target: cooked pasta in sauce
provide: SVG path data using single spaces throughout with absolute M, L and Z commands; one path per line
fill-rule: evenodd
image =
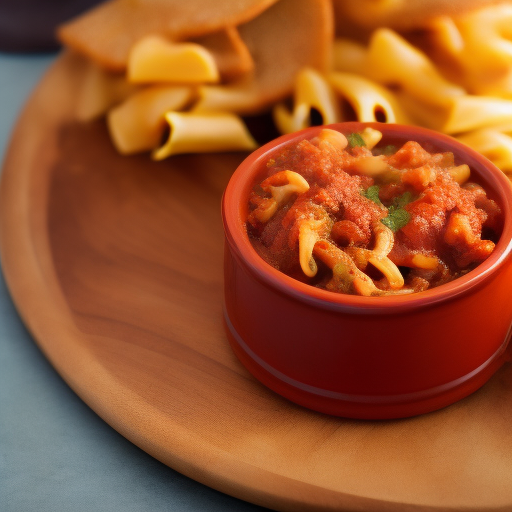
M 330 129 L 322 129 L 315 138 L 287 146 L 275 157 L 267 162 L 265 174 L 259 178 L 249 197 L 248 232 L 254 247 L 267 262 L 279 270 L 306 283 L 335 292 L 371 296 L 419 292 L 448 282 L 469 272 L 492 253 L 502 228 L 502 215 L 499 207 L 478 183 L 472 182 L 468 164 L 456 163 L 452 152 L 434 152 L 412 140 L 398 146 L 388 145 L 377 130 L 367 128 L 361 132 L 345 135 Z

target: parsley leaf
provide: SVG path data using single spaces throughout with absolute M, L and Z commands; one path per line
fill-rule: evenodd
M 402 195 L 395 198 L 391 207 L 389 208 L 401 208 L 412 201 L 413 199 L 413 195 L 411 192 L 407 191 L 402 194 Z
M 412 193 L 408 191 L 395 198 L 390 206 L 388 208 L 388 213 L 386 217 L 380 220 L 382 223 L 394 232 L 396 232 L 407 224 L 410 220 L 410 215 L 408 211 L 404 209 L 404 206 L 413 201 L 414 197 Z M 363 196 L 377 204 L 382 206 L 382 203 L 379 197 L 379 185 L 373 185 L 364 190 L 360 190 Z
M 358 147 L 365 147 L 366 145 L 365 141 L 359 133 L 351 133 L 346 136 L 348 142 L 351 148 Z
M 402 208 L 396 209 L 391 210 L 391 208 L 389 209 L 388 216 L 380 220 L 382 223 L 394 232 L 396 232 L 400 229 L 404 227 L 409 222 L 410 218 L 410 214 L 406 210 Z
M 372 186 L 371 186 L 367 189 L 362 191 L 363 196 L 377 204 L 380 205 L 382 204 L 379 197 L 379 187 L 378 185 L 374 185 Z
M 413 195 L 411 192 L 407 191 L 400 196 L 394 199 L 392 205 L 388 209 L 388 216 L 380 220 L 382 223 L 394 232 L 396 232 L 407 224 L 410 220 L 410 215 L 408 211 L 404 209 L 404 206 L 413 200 Z

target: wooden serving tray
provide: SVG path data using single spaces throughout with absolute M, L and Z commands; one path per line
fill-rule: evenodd
M 462 510 L 512 510 L 512 364 L 506 364 L 485 387 L 466 399 L 443 410 L 411 419 L 395 421 L 356 421 L 330 417 L 296 406 L 263 387 L 241 366 L 230 350 L 222 325 L 222 285 L 223 235 L 220 217 L 220 197 L 231 173 L 245 155 L 233 154 L 176 157 L 155 164 L 146 156 L 120 157 L 112 147 L 103 122 L 79 124 L 73 120 L 74 99 L 80 85 L 81 62 L 75 57 L 64 53 L 39 84 L 18 122 L 5 163 L 0 192 L 0 237 L 2 261 L 6 279 L 20 313 L 45 355 L 79 396 L 115 429 L 159 460 L 194 479 L 233 496 L 279 510 L 421 511 Z

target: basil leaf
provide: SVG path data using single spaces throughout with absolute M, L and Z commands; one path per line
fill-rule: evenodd
M 366 145 L 365 141 L 359 133 L 352 133 L 347 135 L 347 140 L 351 148 L 356 147 L 365 147 Z

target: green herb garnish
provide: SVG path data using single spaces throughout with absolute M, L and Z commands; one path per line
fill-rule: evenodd
M 378 185 L 375 185 L 371 186 L 367 189 L 362 191 L 362 195 L 368 199 L 379 205 L 381 205 L 382 204 L 379 197 L 379 187 Z
M 394 232 L 396 232 L 407 224 L 410 219 L 410 214 L 403 207 L 414 200 L 413 194 L 408 191 L 394 199 L 391 205 L 387 207 L 388 213 L 386 217 L 380 220 L 382 223 Z M 361 191 L 361 194 L 369 200 L 377 204 L 382 206 L 382 203 L 379 197 L 379 185 L 372 185 L 367 189 Z
M 396 232 L 407 224 L 410 220 L 410 213 L 403 207 L 413 200 L 413 195 L 410 191 L 405 193 L 394 199 L 392 205 L 388 209 L 388 216 L 380 220 L 382 223 L 394 232 Z
M 366 144 L 362 136 L 358 133 L 352 133 L 347 135 L 347 140 L 351 148 L 358 147 L 364 147 L 367 145 Z
M 393 211 L 389 210 L 388 216 L 380 220 L 382 223 L 394 232 L 396 232 L 400 229 L 404 227 L 410 221 L 410 215 L 404 208 L 394 209 Z
M 413 200 L 413 195 L 411 192 L 407 191 L 400 196 L 396 197 L 393 201 L 392 206 L 389 208 L 402 208 Z

